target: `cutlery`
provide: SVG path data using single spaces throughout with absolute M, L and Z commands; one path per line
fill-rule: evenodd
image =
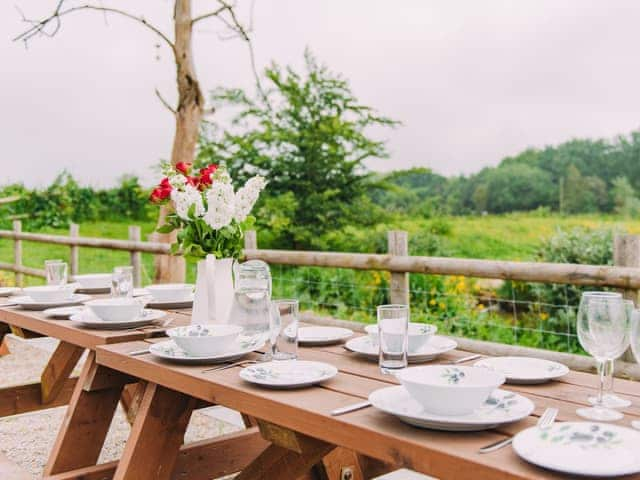
M 244 361 L 240 361 L 225 365 L 209 368 L 202 370 L 202 373 L 219 371 L 231 368 L 238 366 L 240 366 L 258 363 L 260 363 L 256 360 L 242 360 Z
M 344 414 L 362 409 L 371 406 L 371 403 L 368 401 L 363 401 L 343 407 L 335 409 L 330 412 L 332 416 L 336 416 Z
M 480 354 L 474 354 L 456 360 L 444 363 L 444 365 L 454 365 L 463 363 L 477 359 L 482 357 L 482 355 Z
M 558 414 L 558 408 L 547 408 L 537 422 L 537 428 L 541 430 L 550 428 L 553 424 Z M 514 436 L 513 435 L 505 439 L 490 444 L 479 449 L 478 452 L 482 454 L 494 452 L 512 443 Z
M 130 352 L 128 352 L 128 355 L 133 356 L 143 355 L 149 353 L 149 348 L 144 348 L 146 349 L 137 350 Z

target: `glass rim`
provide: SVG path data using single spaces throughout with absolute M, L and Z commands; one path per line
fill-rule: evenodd
M 119 273 L 116 271 L 121 270 L 133 270 L 133 266 L 129 265 L 124 265 L 126 266 L 117 266 L 113 268 L 114 273 Z
M 618 292 L 596 291 L 587 291 L 589 292 L 584 292 L 583 291 L 582 296 L 606 297 L 615 298 L 622 298 L 622 294 Z
M 409 309 L 409 305 L 403 304 L 386 304 L 384 305 L 378 305 L 377 308 L 378 311 L 383 310 L 396 310 Z
M 61 259 L 50 259 L 44 261 L 45 265 L 52 265 L 61 264 L 65 264 L 68 263 Z

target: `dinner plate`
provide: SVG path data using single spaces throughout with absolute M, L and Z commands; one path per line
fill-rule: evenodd
M 216 354 L 204 356 L 194 356 L 187 353 L 178 347 L 173 340 L 166 341 L 152 344 L 149 348 L 149 352 L 153 355 L 160 358 L 178 363 L 199 364 L 209 364 L 222 363 L 236 360 L 264 346 L 264 340 L 259 336 L 252 337 L 248 336 L 240 336 L 232 343 L 227 351 Z
M 490 369 L 496 371 L 505 375 L 507 383 L 516 384 L 535 384 L 544 383 L 563 376 L 569 373 L 569 368 L 560 363 L 543 359 L 528 357 L 497 357 L 487 358 L 480 360 L 474 364 L 475 366 Z
M 0 287 L 0 297 L 6 297 L 14 294 L 18 292 L 20 289 L 16 287 Z
M 87 309 L 70 317 L 70 320 L 86 328 L 110 330 L 126 328 L 133 328 L 148 325 L 168 314 L 162 310 L 144 309 L 140 317 L 124 321 L 106 321 L 101 319 Z
M 92 288 L 84 288 L 80 287 L 76 289 L 76 293 L 95 294 L 105 294 L 110 293 L 111 290 L 110 287 Z
M 477 431 L 495 428 L 498 425 L 515 422 L 527 417 L 535 409 L 532 401 L 522 395 L 504 390 L 496 389 L 482 406 L 469 414 L 450 416 L 440 415 L 425 411 L 421 404 L 413 398 L 403 386 L 394 386 L 376 390 L 370 394 L 369 400 L 375 408 L 395 416 L 404 422 L 417 427 L 448 431 Z
M 192 294 L 190 299 L 186 300 L 162 301 L 151 299 L 146 305 L 151 308 L 166 309 L 172 309 L 191 308 L 193 304 L 194 298 L 194 294 Z
M 53 318 L 68 318 L 73 315 L 78 314 L 84 311 L 87 307 L 78 305 L 78 306 L 59 307 L 47 309 L 42 312 L 45 316 Z
M 418 363 L 430 361 L 440 355 L 456 348 L 457 344 L 455 341 L 442 336 L 435 335 L 429 339 L 429 341 L 418 350 L 408 354 L 408 363 Z M 366 335 L 348 340 L 344 346 L 346 349 L 359 354 L 369 359 L 377 361 L 379 356 L 379 346 L 370 336 Z
M 11 299 L 15 304 L 26 310 L 43 310 L 56 307 L 68 306 L 82 303 L 92 298 L 88 295 L 84 294 L 74 294 L 69 298 L 61 301 L 53 302 L 54 301 L 46 302 L 35 302 L 30 296 L 24 296 L 16 297 Z
M 322 345 L 329 345 L 339 343 L 349 338 L 353 335 L 353 331 L 349 329 L 329 326 L 307 326 L 298 328 L 298 342 L 302 345 L 313 345 L 317 346 Z M 284 334 L 287 334 L 286 329 Z
M 240 377 L 244 380 L 248 382 L 271 388 L 289 389 L 305 387 L 328 380 L 336 375 L 338 371 L 337 368 L 332 365 L 322 362 L 295 360 L 287 360 L 283 361 L 275 361 L 257 364 L 243 368 L 239 373 Z
M 518 433 L 513 440 L 513 448 L 518 455 L 525 460 L 541 467 L 573 475 L 610 478 L 640 472 L 640 456 L 637 449 L 640 444 L 640 432 L 616 425 L 590 422 L 564 422 L 556 423 L 548 429 L 541 430 L 534 426 Z

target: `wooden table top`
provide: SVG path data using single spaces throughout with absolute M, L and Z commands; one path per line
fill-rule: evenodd
M 160 327 L 146 326 L 134 329 L 112 330 L 106 330 L 90 329 L 82 327 L 69 320 L 49 318 L 40 311 L 25 310 L 15 307 L 0 307 L 0 322 L 25 329 L 43 335 L 62 340 L 71 344 L 86 348 L 93 349 L 98 345 L 102 345 L 139 340 L 163 333 L 167 327 Z M 167 311 L 168 315 L 160 321 L 171 320 L 169 327 L 185 325 L 190 322 L 191 309 Z
M 524 394 L 535 403 L 535 411 L 527 419 L 489 431 L 457 433 L 432 431 L 408 426 L 392 416 L 370 408 L 335 417 L 330 416 L 330 410 L 364 400 L 372 391 L 397 383 L 395 378 L 381 374 L 376 363 L 363 359 L 339 346 L 300 348 L 300 359 L 322 361 L 335 365 L 340 374 L 324 384 L 297 390 L 269 390 L 243 382 L 238 375 L 239 367 L 217 372 L 202 372 L 207 366 L 173 364 L 155 358 L 150 354 L 131 357 L 126 354 L 161 339 L 149 339 L 100 347 L 96 349 L 97 363 L 212 403 L 220 404 L 296 431 L 357 452 L 434 476 L 441 479 L 565 479 L 570 477 L 541 469 L 520 460 L 510 446 L 484 456 L 476 451 L 480 448 L 535 424 L 539 415 L 548 407 L 557 407 L 559 411 L 558 421 L 578 420 L 575 409 L 585 404 L 587 397 L 596 391 L 597 379 L 594 375 L 573 371 L 560 380 L 541 385 L 505 385 L 504 388 Z M 632 400 L 634 405 L 624 410 L 625 418 L 617 423 L 628 426 L 630 421 L 640 419 L 640 386 L 637 382 L 615 379 L 615 391 Z M 460 358 L 470 353 L 457 350 L 444 355 L 434 363 Z M 626 478 L 640 479 L 640 474 Z

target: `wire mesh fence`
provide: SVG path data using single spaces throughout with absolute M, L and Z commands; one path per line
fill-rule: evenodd
M 581 352 L 575 329 L 575 318 L 580 293 L 584 288 L 569 285 L 490 281 L 459 276 L 444 276 L 412 274 L 410 278 L 410 297 L 412 321 L 427 322 L 437 325 L 441 333 L 497 342 L 542 348 L 564 352 Z M 302 309 L 336 318 L 372 323 L 376 321 L 376 306 L 389 302 L 389 273 L 382 271 L 358 271 L 345 269 L 312 267 L 292 267 L 272 265 L 274 297 L 298 297 Z

